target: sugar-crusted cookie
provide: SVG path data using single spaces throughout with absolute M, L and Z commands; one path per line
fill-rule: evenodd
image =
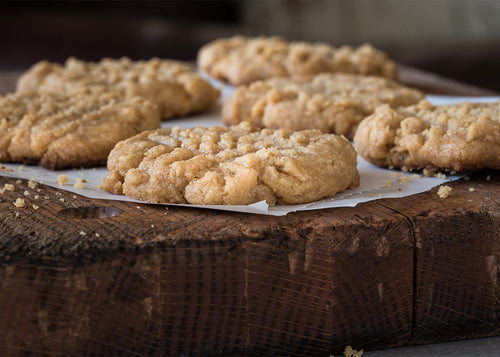
M 60 169 L 70 167 L 85 167 L 105 164 L 107 156 L 116 143 L 145 130 L 159 128 L 160 118 L 156 105 L 141 97 L 136 97 L 125 100 L 117 93 L 67 95 L 32 92 L 20 92 L 0 97 L 0 162 L 11 162 L 36 163 L 51 169 Z
M 274 77 L 284 77 L 312 75 L 324 72 L 333 72 L 356 73 L 367 75 L 378 75 L 394 79 L 397 75 L 397 67 L 394 61 L 390 60 L 386 54 L 367 44 L 357 48 L 346 46 L 336 48 L 324 43 L 289 42 L 279 37 L 251 37 L 236 36 L 229 38 L 219 39 L 205 45 L 199 50 L 197 61 L 199 67 L 212 77 L 237 85 L 246 84 L 256 80 Z
M 261 81 L 257 81 L 245 86 L 238 87 L 231 97 L 224 102 L 222 110 L 222 116 L 225 123 L 233 125 L 243 121 L 249 121 L 256 126 L 271 128 L 287 128 L 295 130 L 317 129 L 327 133 L 333 133 L 352 138 L 359 123 L 365 117 L 373 113 L 376 107 L 385 103 L 395 106 L 406 106 L 417 103 L 425 97 L 421 91 L 404 86 L 392 80 L 380 77 L 337 73 L 323 73 L 308 79 L 274 78 Z
M 394 109 L 386 105 L 377 108 L 374 114 L 364 120 L 359 126 L 354 139 L 355 146 L 361 155 L 375 165 L 413 170 L 426 170 L 431 173 L 437 170 L 453 170 L 458 171 L 487 168 L 500 169 L 500 102 L 494 103 L 472 103 L 468 102 L 451 105 L 435 106 L 424 100 L 417 105 L 399 109 Z
M 205 111 L 216 103 L 220 92 L 204 79 L 199 76 L 188 64 L 178 61 L 154 58 L 147 61 L 133 61 L 128 58 L 113 59 L 105 58 L 98 62 L 86 62 L 71 57 L 67 59 L 64 65 L 42 61 L 37 63 L 19 78 L 17 85 L 17 91 L 38 91 L 55 93 L 70 94 L 85 92 L 94 92 L 110 90 L 116 90 L 128 97 L 143 96 L 158 105 L 162 118 L 170 118 L 176 116 L 183 116 L 193 113 Z
M 312 130 L 295 132 L 288 130 L 257 129 L 247 121 L 236 126 L 204 128 L 200 127 L 180 130 L 178 127 L 145 132 L 117 144 L 109 156 L 108 165 L 110 172 L 100 184 L 103 189 L 112 193 L 121 194 L 149 202 L 174 203 L 245 205 L 264 200 L 269 204 L 295 204 L 315 201 L 359 185 L 359 176 L 356 166 L 356 153 L 350 142 L 343 137 Z

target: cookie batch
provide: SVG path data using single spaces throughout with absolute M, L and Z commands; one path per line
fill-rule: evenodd
M 425 93 L 397 82 L 397 65 L 385 53 L 368 45 L 334 47 L 324 43 L 291 42 L 279 37 L 251 37 L 235 36 L 207 43 L 198 51 L 197 68 L 181 61 L 155 58 L 139 61 L 105 58 L 98 62 L 87 62 L 71 57 L 63 64 L 41 61 L 35 64 L 18 79 L 16 92 L 0 98 L 0 162 L 16 162 L 40 165 L 50 169 L 107 165 L 109 172 L 102 182 L 101 189 L 148 202 L 226 205 L 245 205 L 264 200 L 270 205 L 293 204 L 313 202 L 359 186 L 360 178 L 356 167 L 358 154 L 375 165 L 401 170 L 454 171 L 489 168 L 500 169 L 500 103 L 479 104 L 465 103 L 436 107 L 425 101 Z M 226 126 L 160 129 L 161 121 L 205 112 L 216 108 L 220 109 L 220 116 Z M 220 80 L 227 86 L 235 86 L 232 95 L 219 104 L 220 91 L 213 84 Z

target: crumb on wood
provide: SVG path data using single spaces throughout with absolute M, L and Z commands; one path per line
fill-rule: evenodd
M 38 183 L 34 181 L 34 178 L 31 178 L 28 182 L 28 187 L 32 189 L 35 189 L 38 185 Z
M 4 190 L 7 191 L 14 191 L 14 185 L 6 183 L 4 186 Z
M 443 186 L 440 186 L 437 192 L 438 196 L 443 199 L 448 197 L 452 189 L 451 187 L 446 185 L 441 185 Z
M 476 189 L 474 187 L 470 187 L 468 190 L 471 192 L 474 192 Z
M 33 203 L 32 207 L 35 211 L 36 210 L 40 207 L 38 206 L 34 204 Z
M 21 198 L 17 198 L 15 202 L 14 203 L 15 207 L 20 208 L 26 207 L 25 206 L 25 200 Z
M 487 181 L 490 181 L 491 179 L 491 175 L 487 175 L 486 178 Z
M 16 179 L 16 184 L 20 185 L 21 183 L 22 185 L 22 180 L 18 179 L 17 181 Z

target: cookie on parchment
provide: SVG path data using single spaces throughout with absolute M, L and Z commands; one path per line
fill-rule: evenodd
M 380 77 L 338 73 L 323 73 L 308 79 L 275 78 L 254 82 L 248 85 L 238 87 L 231 97 L 226 100 L 222 109 L 222 117 L 226 124 L 234 125 L 242 121 L 249 121 L 256 126 L 271 128 L 287 128 L 295 130 L 317 129 L 327 133 L 333 133 L 345 136 L 352 139 L 358 125 L 363 118 L 373 113 L 376 107 L 386 103 L 392 106 L 407 106 L 417 103 L 425 97 L 421 91 L 404 86 L 392 80 Z
M 111 90 L 116 90 L 128 97 L 143 96 L 158 105 L 162 119 L 205 111 L 215 105 L 219 96 L 219 91 L 199 75 L 188 64 L 178 61 L 154 58 L 147 61 L 133 61 L 126 57 L 118 59 L 105 58 L 98 62 L 87 62 L 70 57 L 63 65 L 46 61 L 41 61 L 35 64 L 19 78 L 17 85 L 17 91 L 37 91 L 54 93 L 71 94 L 83 92 L 95 92 Z
M 197 59 L 198 67 L 214 78 L 222 80 L 234 85 L 248 84 L 252 81 L 274 77 L 289 77 L 311 75 L 327 72 L 357 73 L 367 75 L 376 75 L 394 79 L 397 75 L 397 66 L 385 53 L 372 47 L 369 43 L 359 47 L 344 46 L 337 48 L 324 43 L 296 42 L 289 42 L 280 37 L 253 37 L 236 36 L 229 38 L 219 39 L 209 43 L 200 48 Z
M 258 129 L 246 121 L 236 126 L 182 129 L 177 128 L 148 131 L 118 143 L 109 155 L 108 164 L 109 173 L 100 184 L 103 189 L 116 194 L 123 194 L 139 200 L 158 203 L 180 203 L 230 205 L 244 205 L 266 200 L 269 205 L 306 203 L 318 200 L 359 185 L 359 176 L 356 166 L 356 153 L 350 142 L 343 137 L 312 130 L 295 132 L 287 130 Z
M 485 168 L 500 169 L 500 102 L 492 103 L 475 103 L 465 102 L 451 105 L 435 106 L 424 100 L 416 105 L 398 109 L 394 109 L 386 105 L 377 108 L 374 114 L 364 120 L 359 126 L 354 139 L 355 145 L 358 151 L 365 159 L 378 166 L 400 168 L 404 170 L 425 170 L 430 173 L 440 170 L 445 171 L 460 171 Z
M 108 154 L 117 142 L 149 129 L 157 129 L 160 125 L 160 117 L 156 105 L 140 96 L 125 100 L 119 93 L 83 94 L 69 96 L 65 95 L 33 92 L 17 92 L 0 98 L 0 162 L 38 163 L 48 169 L 60 169 L 72 167 L 87 167 L 105 164 Z

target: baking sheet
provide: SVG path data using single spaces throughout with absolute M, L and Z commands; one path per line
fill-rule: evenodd
M 346 191 L 328 199 L 306 204 L 269 207 L 265 201 L 243 206 L 229 205 L 203 205 L 181 204 L 167 204 L 174 206 L 184 206 L 267 215 L 281 216 L 291 212 L 341 207 L 353 207 L 360 203 L 381 198 L 390 198 L 403 197 L 427 191 L 432 188 L 460 178 L 465 174 L 442 177 L 426 177 L 421 174 L 403 172 L 379 168 L 369 163 L 358 155 L 358 168 L 361 179 L 360 186 L 356 189 Z M 91 198 L 97 199 L 142 202 L 123 195 L 115 195 L 100 189 L 100 183 L 108 171 L 105 167 L 51 171 L 41 167 L 2 163 L 6 169 L 0 170 L 0 175 L 34 181 Z M 175 120 L 164 121 L 161 126 L 165 128 L 177 126 L 184 128 L 195 126 L 206 126 L 223 125 L 220 115 L 220 107 L 206 114 Z M 499 101 L 500 97 L 457 97 L 428 95 L 427 99 L 436 105 L 448 104 L 466 100 L 477 102 L 486 102 Z M 57 179 L 60 174 L 65 174 L 69 180 L 68 184 L 63 185 L 57 184 Z M 85 180 L 84 188 L 78 188 L 73 186 L 78 178 Z M 223 98 L 230 94 L 230 89 L 223 88 Z

